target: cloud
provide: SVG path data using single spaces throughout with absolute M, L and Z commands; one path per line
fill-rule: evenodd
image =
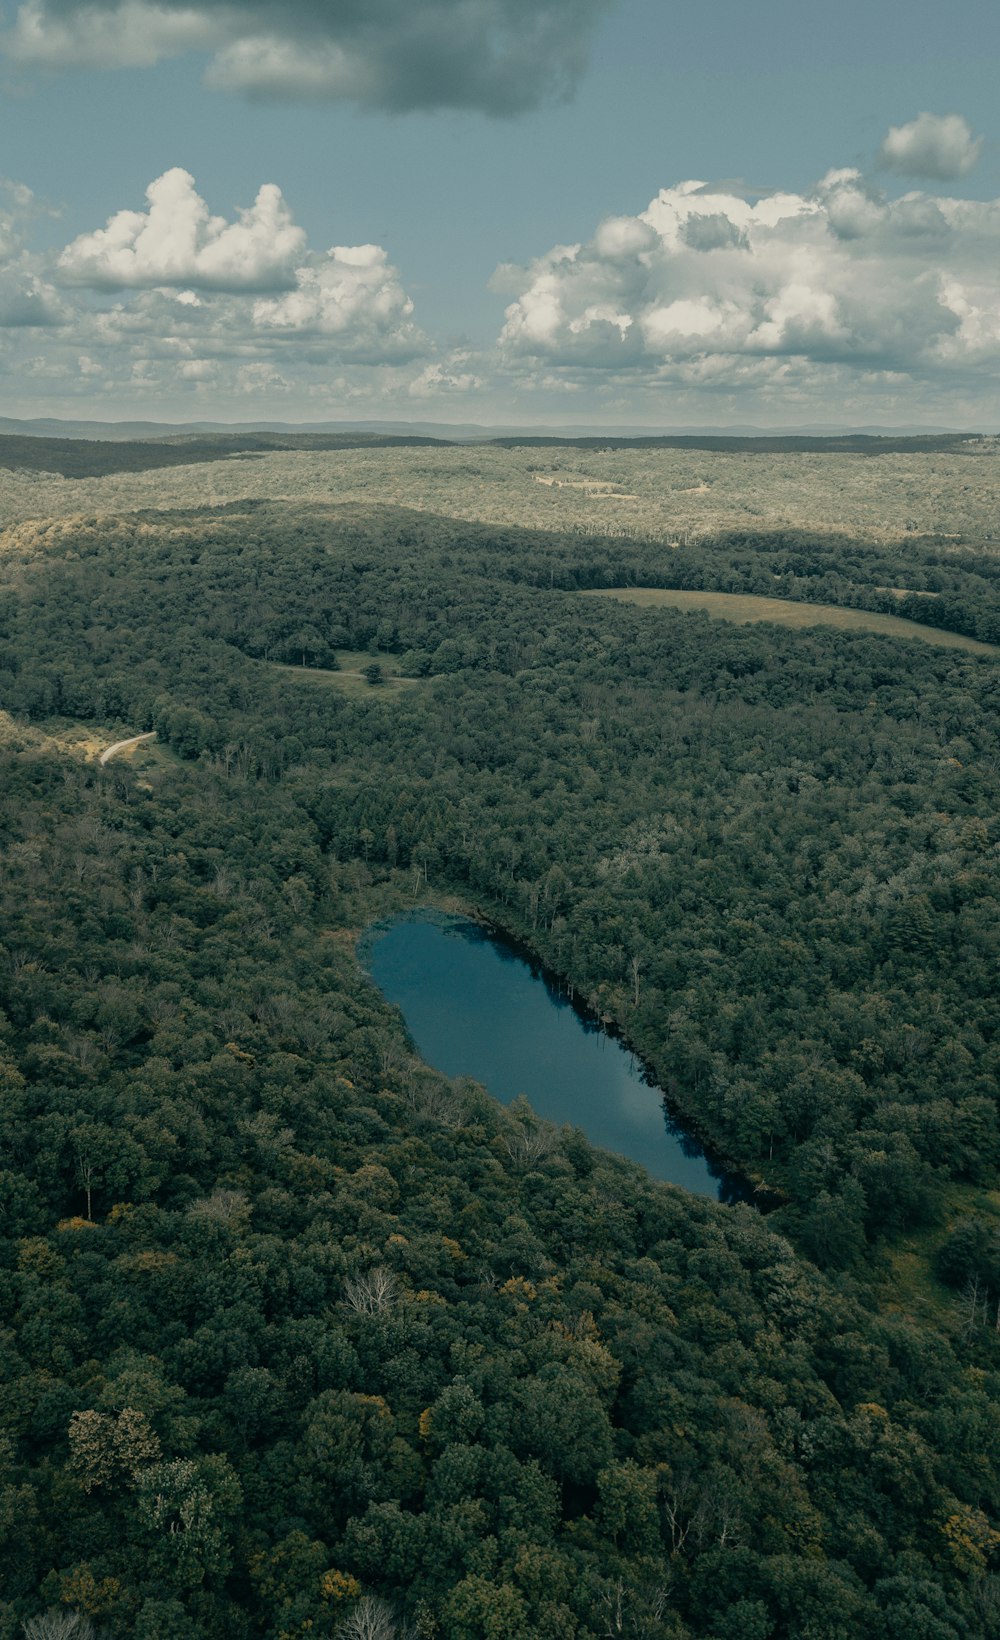
M 428 354 L 431 344 L 411 319 L 412 304 L 384 250 L 377 246 L 336 247 L 323 257 L 315 256 L 297 270 L 297 289 L 281 297 L 257 300 L 240 294 L 204 292 L 164 287 L 144 291 L 90 313 L 88 323 L 102 345 L 119 350 L 130 348 L 161 359 L 226 361 L 234 359 L 279 362 L 282 369 L 326 367 L 332 358 L 363 364 L 398 363 Z
M 201 356 L 206 349 L 269 352 L 294 345 L 326 358 L 333 352 L 359 360 L 404 359 L 427 353 L 427 340 L 412 321 L 413 304 L 384 248 L 374 244 L 334 246 L 323 255 L 308 250 L 304 231 L 294 224 L 278 186 L 263 185 L 253 205 L 232 222 L 211 215 L 190 174 L 178 167 L 163 174 L 147 188 L 148 211 L 117 211 L 105 228 L 77 237 L 58 256 L 57 271 L 65 289 L 82 286 L 98 292 L 136 290 L 136 297 L 93 312 L 93 327 L 106 341 L 141 335 L 167 351 L 190 346 Z
M 295 226 L 279 188 L 272 184 L 261 186 L 253 206 L 240 212 L 237 222 L 211 216 L 188 171 L 174 167 L 147 188 L 148 211 L 121 210 L 110 218 L 105 228 L 77 237 L 62 253 L 57 267 L 64 282 L 102 289 L 180 285 L 227 291 L 274 291 L 294 284 L 294 263 L 305 247 L 305 231 Z
M 34 405 L 39 413 L 63 414 L 69 405 L 99 399 L 125 413 L 165 415 L 232 414 L 244 418 L 251 400 L 260 416 L 295 399 L 305 414 L 336 416 L 347 402 L 384 414 L 389 403 L 407 396 L 410 382 L 437 359 L 436 348 L 418 327 L 399 272 L 381 245 L 338 245 L 323 253 L 310 250 L 275 186 L 261 189 L 254 205 L 231 221 L 211 216 L 187 172 L 174 169 L 150 185 L 147 211 L 115 213 L 105 228 L 76 239 L 62 251 L 33 249 L 32 235 L 49 211 L 23 185 L 0 178 L 0 363 L 6 404 Z M 431 392 L 461 390 L 465 385 L 458 354 L 443 360 L 440 377 L 428 376 Z
M 472 361 L 472 357 L 467 350 L 455 350 L 444 361 L 434 361 L 427 365 L 409 382 L 407 390 L 410 397 L 421 399 L 431 399 L 451 394 L 474 392 L 483 386 L 483 379 L 467 367 Z
M 181 398 L 194 395 L 235 406 L 254 396 L 262 403 L 294 393 L 323 398 L 336 378 L 359 400 L 375 397 L 390 383 L 404 395 L 414 370 L 435 360 L 435 349 L 413 319 L 413 303 L 385 249 L 377 245 L 338 245 L 323 253 L 310 250 L 276 186 L 262 187 L 253 206 L 231 220 L 211 216 L 189 173 L 176 168 L 156 180 L 148 190 L 148 209 L 114 213 L 105 228 L 77 237 L 60 253 L 33 253 L 26 240 L 26 225 L 42 213 L 28 191 L 0 180 L 0 345 L 10 389 L 21 376 L 74 395 L 124 393 L 126 403 L 144 395 Z M 52 331 L 42 357 L 37 334 L 43 325 Z M 451 366 L 442 372 L 441 388 L 450 385 Z M 334 378 L 332 365 L 346 373 Z
M 260 331 L 287 338 L 333 338 L 351 355 L 410 357 L 426 345 L 421 333 L 409 322 L 414 306 L 400 283 L 398 272 L 389 262 L 386 252 L 379 245 L 335 246 L 322 258 L 315 258 L 295 271 L 296 289 L 275 299 L 255 302 L 252 321 Z
M 190 50 L 215 52 L 206 79 L 211 86 L 257 96 L 347 100 L 392 111 L 465 107 L 496 115 L 512 115 L 570 94 L 585 64 L 594 23 L 613 0 L 364 0 L 148 0 L 24 0 L 6 37 L 6 51 L 19 62 L 59 68 L 76 66 L 137 67 Z
M 12 278 L 4 273 L 0 275 L 0 328 L 11 329 L 59 327 L 68 321 L 66 311 L 55 291 L 35 274 L 19 274 L 15 268 Z
M 652 384 L 740 385 L 806 372 L 816 382 L 826 375 L 922 377 L 1000 364 L 1000 312 L 995 274 L 1000 248 L 1000 203 L 942 198 L 916 192 L 891 201 L 854 169 L 833 170 L 809 192 L 746 198 L 731 185 L 707 186 L 691 180 L 663 189 L 638 216 L 608 218 L 587 243 L 555 247 L 524 268 L 499 268 L 493 285 L 516 296 L 507 308 L 500 344 L 509 369 L 555 369 L 568 378 L 627 378 Z
M 43 259 L 30 251 L 26 233 L 32 223 L 45 212 L 29 188 L 10 179 L 0 178 L 0 329 L 13 331 L 58 327 L 66 321 L 67 313 L 58 293 L 44 276 Z
M 950 180 L 968 174 L 978 162 L 983 144 L 983 138 L 973 138 L 969 125 L 962 116 L 955 114 L 941 116 L 923 112 L 906 125 L 890 128 L 879 150 L 878 163 L 883 168 L 900 174 L 936 180 Z
M 219 33 L 209 14 L 198 7 L 148 4 L 143 0 L 123 0 L 119 5 L 78 5 L 46 4 L 44 0 L 29 0 L 19 8 L 13 31 L 6 36 L 6 50 L 17 60 L 51 68 L 78 67 L 149 67 L 164 58 L 190 50 L 211 48 Z

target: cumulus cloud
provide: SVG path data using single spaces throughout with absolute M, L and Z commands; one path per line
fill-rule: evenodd
M 33 273 L 21 273 L 16 268 L 9 273 L 0 274 L 0 327 L 10 329 L 58 327 L 67 322 L 67 313 L 55 290 Z
M 30 330 L 60 326 L 66 321 L 67 313 L 58 293 L 44 276 L 43 259 L 31 251 L 26 236 L 30 226 L 44 211 L 30 189 L 13 180 L 0 178 L 0 330 Z
M 188 171 L 174 167 L 147 188 L 148 211 L 121 210 L 101 229 L 80 236 L 64 249 L 57 265 L 64 281 L 100 289 L 180 285 L 219 290 L 256 292 L 286 288 L 294 283 L 294 264 L 305 248 L 305 232 L 295 225 L 279 188 L 272 184 L 262 185 L 252 206 L 240 212 L 235 223 L 210 214 Z
M 296 270 L 296 289 L 275 299 L 255 302 L 252 321 L 263 332 L 298 339 L 306 337 L 336 338 L 350 354 L 411 356 L 425 341 L 409 320 L 414 308 L 383 248 L 373 244 L 332 247 L 324 258 L 315 258 Z
M 469 367 L 472 361 L 472 355 L 466 350 L 454 350 L 444 361 L 434 361 L 427 365 L 409 382 L 407 390 L 409 396 L 420 399 L 429 399 L 452 394 L 473 392 L 483 386 L 483 379 Z
M 904 125 L 890 128 L 879 150 L 878 163 L 885 169 L 904 175 L 937 180 L 950 180 L 968 174 L 978 162 L 983 144 L 983 138 L 974 138 L 966 119 L 956 114 L 942 116 L 922 111 L 915 119 Z
M 44 0 L 29 0 L 18 9 L 14 30 L 6 37 L 6 51 L 16 59 L 49 67 L 149 67 L 161 59 L 184 51 L 211 48 L 218 36 L 217 27 L 206 13 L 195 7 L 149 4 L 142 0 L 123 0 L 119 5 L 46 5 Z
M 52 214 L 23 185 L 0 178 L 0 365 L 8 404 L 36 405 L 41 413 L 64 413 L 68 403 L 100 399 L 130 413 L 183 415 L 198 412 L 245 417 L 250 400 L 261 415 L 280 402 L 285 416 L 293 396 L 302 413 L 338 416 L 346 403 L 382 414 L 437 357 L 437 350 L 418 327 L 400 274 L 380 245 L 338 245 L 324 253 L 309 250 L 303 231 L 293 224 L 277 187 L 262 188 L 254 205 L 231 220 L 211 216 L 188 173 L 175 169 L 152 184 L 144 212 L 116 212 L 104 229 L 78 237 L 61 252 L 32 247 L 40 218 Z M 461 390 L 463 372 L 456 355 L 445 360 L 429 391 Z
M 257 96 L 345 99 L 384 109 L 471 108 L 506 116 L 570 94 L 585 63 L 593 25 L 612 0 L 418 0 L 263 0 L 23 0 L 5 45 L 15 60 L 51 66 L 136 67 L 189 50 L 213 50 L 208 84 Z
M 525 268 L 502 267 L 493 283 L 516 297 L 508 307 L 500 342 L 509 364 L 525 361 L 572 373 L 629 373 L 634 380 L 745 384 L 786 369 L 896 374 L 904 378 L 1000 361 L 1000 315 L 995 274 L 1000 247 L 1000 204 L 913 194 L 891 201 L 854 169 L 831 170 L 811 191 L 746 198 L 730 185 L 711 187 L 691 180 L 662 190 L 643 213 L 606 220 L 587 243 L 555 247 Z
M 412 302 L 383 246 L 338 245 L 323 253 L 309 249 L 276 187 L 262 187 L 253 206 L 231 219 L 212 216 L 186 170 L 166 172 L 149 187 L 147 210 L 117 212 L 106 227 L 73 240 L 62 252 L 32 253 L 24 230 L 41 209 L 28 191 L 0 182 L 0 351 L 9 374 L 72 394 L 123 393 L 124 403 L 192 396 L 234 408 L 254 396 L 262 403 L 294 393 L 325 402 L 335 380 L 361 403 L 390 390 L 404 395 L 415 372 L 436 359 L 435 349 L 414 321 Z M 457 362 L 442 366 L 440 389 L 462 386 Z M 41 327 L 50 329 L 44 356 L 38 352 Z

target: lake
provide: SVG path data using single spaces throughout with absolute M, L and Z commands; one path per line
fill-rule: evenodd
M 400 1009 L 413 1042 L 423 1061 L 449 1076 L 471 1076 L 505 1104 L 523 1093 L 537 1114 L 552 1122 L 580 1127 L 591 1142 L 639 1162 L 651 1175 L 692 1192 L 728 1202 L 748 1198 L 748 1184 L 709 1160 L 701 1146 L 686 1134 L 667 1109 L 662 1091 L 651 1084 L 635 1054 L 572 1003 L 514 941 L 467 919 L 421 910 L 372 927 L 362 939 L 358 954 L 386 999 Z

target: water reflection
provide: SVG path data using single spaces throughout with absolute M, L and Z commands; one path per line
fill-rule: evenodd
M 510 939 L 466 919 L 421 910 L 370 929 L 361 945 L 362 958 L 385 997 L 400 1009 L 420 1057 L 448 1076 L 472 1076 L 505 1104 L 523 1092 L 540 1117 L 582 1128 L 592 1142 L 641 1163 L 653 1176 L 727 1203 L 748 1197 L 748 1185 L 713 1162 L 667 1110 L 662 1091 L 651 1084 L 634 1053 L 610 1035 Z

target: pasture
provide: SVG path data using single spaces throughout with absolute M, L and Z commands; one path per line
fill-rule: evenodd
M 648 588 L 609 588 L 587 590 L 581 596 L 608 597 L 643 607 L 666 607 L 687 611 L 702 611 L 713 617 L 739 624 L 769 622 L 795 629 L 805 629 L 820 625 L 850 632 L 872 632 L 887 636 L 918 640 L 982 655 L 999 655 L 1000 647 L 967 636 L 890 615 L 860 609 L 713 591 Z

